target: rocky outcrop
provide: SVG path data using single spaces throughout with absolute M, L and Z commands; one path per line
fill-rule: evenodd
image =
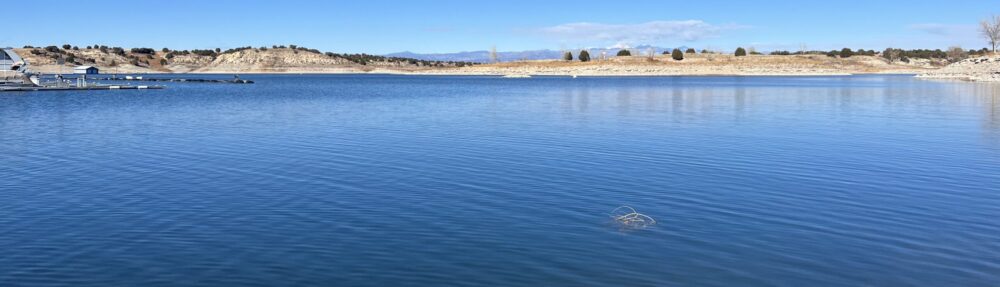
M 125 55 L 103 52 L 97 49 L 64 50 L 58 53 L 38 48 L 30 49 L 15 49 L 17 53 L 23 57 L 30 65 L 30 71 L 46 73 L 66 73 L 71 72 L 73 67 L 79 65 L 95 66 L 100 68 L 106 73 L 120 72 L 123 73 L 146 73 L 157 72 L 146 63 L 154 61 L 147 55 L 136 55 L 130 58 L 127 54 Z M 145 66 L 135 65 L 141 56 Z M 66 63 L 62 65 L 58 64 L 61 58 Z M 156 61 L 154 64 L 160 64 Z
M 201 68 L 196 72 L 244 72 L 267 73 L 302 72 L 318 72 L 365 71 L 364 66 L 342 58 L 306 51 L 287 49 L 270 49 L 265 51 L 254 49 L 248 49 L 240 51 L 218 55 L 212 62 Z
M 97 66 L 104 73 L 362 73 L 374 71 L 405 72 L 416 70 L 439 68 L 428 63 L 406 59 L 378 57 L 377 56 L 358 59 L 349 59 L 344 55 L 329 53 L 320 53 L 316 50 L 306 49 L 276 48 L 272 49 L 256 48 L 235 49 L 221 53 L 214 53 L 208 50 L 200 51 L 167 52 L 157 51 L 151 54 L 136 53 L 120 50 L 116 54 L 113 49 L 79 49 L 75 50 L 29 48 L 16 51 L 25 57 L 31 65 L 31 70 L 44 73 L 68 73 L 74 66 L 81 65 Z M 67 63 L 60 65 L 58 59 L 62 59 Z
M 991 56 L 972 58 L 957 62 L 940 69 L 919 75 L 921 78 L 944 79 L 957 79 L 973 81 L 992 82 L 1000 82 L 1000 56 Z
M 190 54 L 183 55 L 172 55 L 168 61 L 168 63 L 165 67 L 166 69 L 176 73 L 187 73 L 201 69 L 209 65 L 214 59 L 210 56 L 205 56 Z

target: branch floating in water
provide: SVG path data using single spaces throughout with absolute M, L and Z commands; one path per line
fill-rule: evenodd
M 621 206 L 611 212 L 611 217 L 620 225 L 625 228 L 634 229 L 643 229 L 656 224 L 656 221 L 652 218 L 646 215 L 637 212 L 634 208 L 627 206 Z

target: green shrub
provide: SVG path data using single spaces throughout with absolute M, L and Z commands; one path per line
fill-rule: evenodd
M 739 57 L 746 56 L 747 56 L 747 52 L 744 48 L 740 47 L 738 47 L 735 52 L 735 56 Z
M 672 59 L 679 61 L 683 60 L 684 58 L 684 56 L 683 51 L 682 53 L 680 49 L 673 49 L 672 53 L 671 54 Z
M 147 54 L 147 55 L 156 53 L 155 52 L 155 50 L 151 48 L 133 48 L 130 50 L 132 53 L 139 54 Z
M 589 53 L 587 50 L 583 50 L 579 53 L 578 58 L 581 62 L 588 62 L 591 60 L 590 57 Z
M 849 48 L 844 48 L 840 51 L 839 56 L 842 58 L 848 58 L 856 54 Z
M 631 56 L 631 52 L 628 50 L 624 49 L 617 51 L 617 55 L 618 57 Z
M 693 54 L 697 53 L 695 49 L 691 48 L 689 48 L 683 53 L 688 54 Z
M 212 56 L 212 57 L 216 56 L 217 52 L 212 50 L 192 50 L 190 51 L 193 55 L 194 54 L 202 56 Z
M 222 54 L 236 53 L 237 52 L 248 50 L 252 50 L 253 48 L 249 46 L 245 46 L 247 47 L 242 47 L 230 49 L 225 50 L 227 51 L 222 52 Z
M 568 61 L 572 61 L 573 59 L 573 54 L 571 52 L 567 51 L 565 51 L 563 56 L 563 60 Z

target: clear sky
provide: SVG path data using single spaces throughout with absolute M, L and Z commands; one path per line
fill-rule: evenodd
M 900 1 L 895 0 L 781 1 L 721 1 L 703 0 L 681 1 L 586 1 L 535 0 L 531 1 L 428 0 L 284 1 L 243 0 L 239 1 L 176 0 L 168 1 L 79 1 L 20 1 L 7 11 L 5 32 L 0 37 L 0 46 L 47 45 L 71 44 L 81 46 L 100 44 L 112 46 L 193 49 L 292 44 L 334 52 L 362 52 L 378 54 L 406 51 L 426 53 L 485 50 L 495 45 L 501 51 L 647 45 L 726 49 L 751 46 L 763 51 L 779 49 L 798 50 L 803 44 L 809 49 L 826 50 L 845 47 L 881 50 L 889 46 L 905 48 L 946 48 L 954 44 L 967 48 L 981 48 L 987 45 L 978 37 L 977 23 L 991 14 L 1000 14 L 1000 0 Z

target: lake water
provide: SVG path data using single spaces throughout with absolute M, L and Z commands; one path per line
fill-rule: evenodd
M 804 77 L 677 77 L 508 79 L 481 77 L 250 75 L 257 85 L 171 84 L 164 90 L 24 93 L 0 93 L 0 286 L 851 286 L 999 286 L 1000 265 L 1000 85 L 925 81 L 903 76 Z M 659 224 L 642 230 L 622 229 L 607 214 L 624 204 L 656 219 Z

